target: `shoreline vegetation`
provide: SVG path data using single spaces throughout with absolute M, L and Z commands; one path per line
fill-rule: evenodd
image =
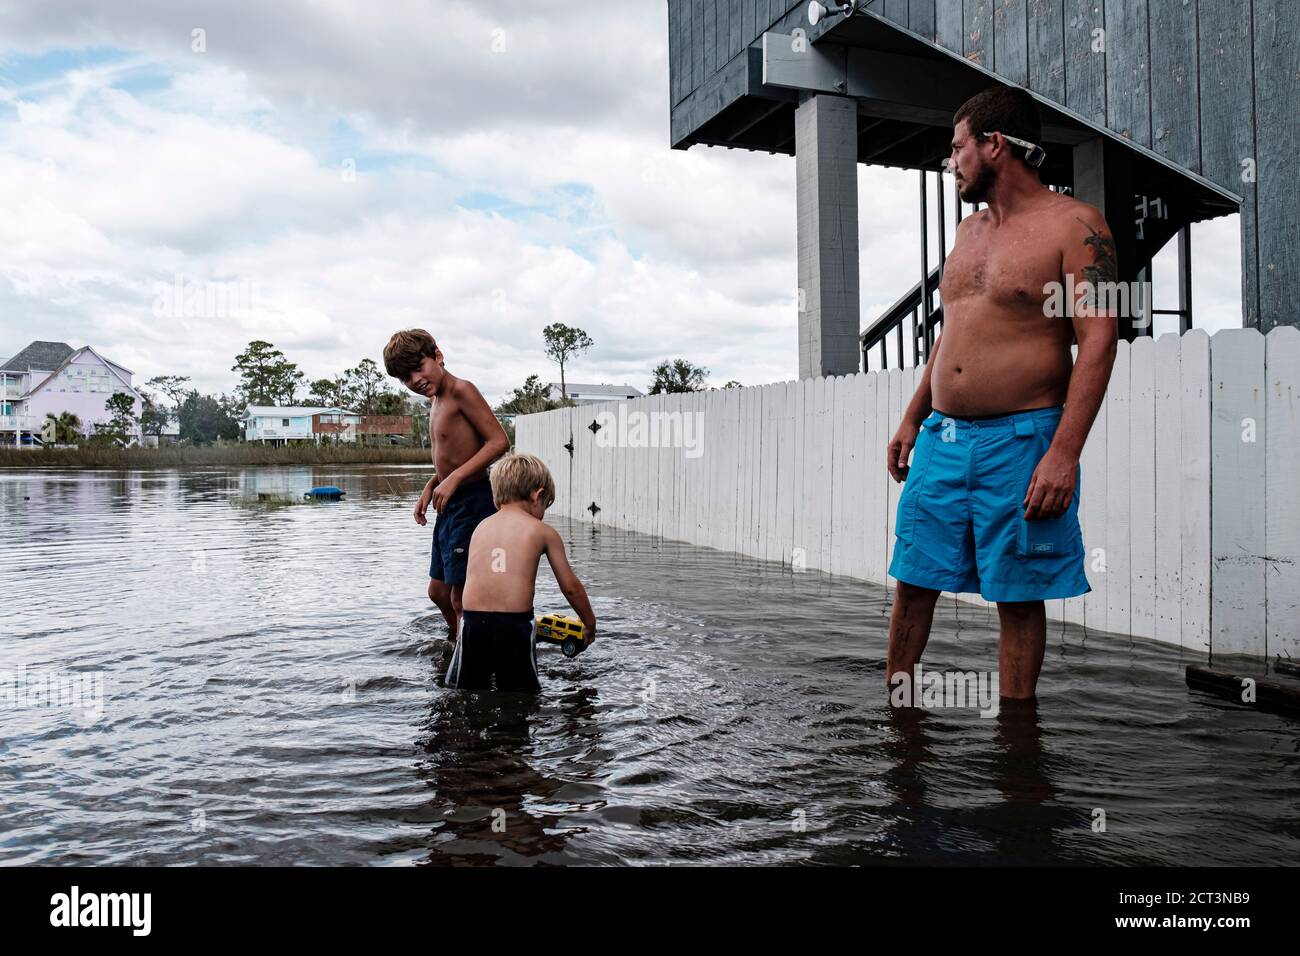
M 263 466 L 317 464 L 430 464 L 430 449 L 412 446 L 293 445 L 270 447 L 245 443 L 230 443 L 217 445 L 147 448 L 93 447 L 30 449 L 0 448 L 0 468 L 19 469 L 48 468 L 165 468 L 195 466 Z

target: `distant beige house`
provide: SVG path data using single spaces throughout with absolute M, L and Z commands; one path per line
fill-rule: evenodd
M 565 384 L 563 391 L 559 382 L 551 382 L 549 386 L 548 398 L 553 401 L 559 401 L 567 395 L 570 401 L 580 405 L 611 401 L 626 400 L 642 397 L 646 394 L 634 386 L 626 385 L 588 384 L 570 382 Z

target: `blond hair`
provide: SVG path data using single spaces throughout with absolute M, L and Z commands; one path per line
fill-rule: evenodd
M 549 508 L 555 501 L 556 491 L 553 479 L 545 463 L 538 456 L 510 453 L 497 460 L 490 470 L 489 476 L 494 502 L 499 507 L 512 502 L 529 500 L 534 491 L 541 489 L 543 506 Z

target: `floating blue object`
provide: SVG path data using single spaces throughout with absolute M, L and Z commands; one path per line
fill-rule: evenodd
M 346 492 L 335 486 L 320 486 L 311 489 L 303 495 L 306 498 L 313 498 L 320 499 L 337 500 L 344 496 Z

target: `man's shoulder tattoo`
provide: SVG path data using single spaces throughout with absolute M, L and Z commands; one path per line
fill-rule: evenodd
M 1085 281 L 1094 285 L 1106 282 L 1117 282 L 1119 278 L 1118 257 L 1114 240 L 1103 235 L 1083 220 L 1078 219 L 1090 233 L 1082 242 L 1092 252 L 1093 264 L 1084 268 L 1083 273 Z

